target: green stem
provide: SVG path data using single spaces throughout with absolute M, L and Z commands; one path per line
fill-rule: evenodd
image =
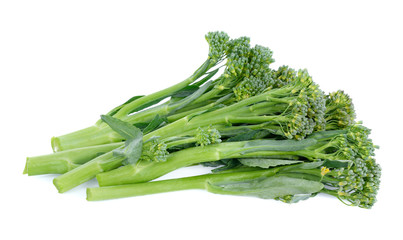
M 169 122 L 173 122 L 182 118 L 186 116 L 190 116 L 196 114 L 209 110 L 217 106 L 223 102 L 224 102 L 233 96 L 233 94 L 228 94 L 224 96 L 214 101 L 215 102 L 208 103 L 208 101 L 201 103 L 197 104 L 193 104 L 193 103 L 185 108 L 188 109 L 188 110 L 177 113 L 173 115 L 167 117 L 168 121 Z
M 64 151 L 46 155 L 31 157 L 26 158 L 26 166 L 24 172 L 29 175 L 52 174 L 62 174 L 67 172 L 85 163 L 103 153 L 108 152 L 119 147 L 125 143 L 120 142 L 118 143 L 114 143 L 102 145 L 81 148 Z
M 290 119 L 284 116 L 253 116 L 249 117 L 239 116 L 234 115 L 236 116 L 228 116 L 227 121 L 231 123 L 239 123 L 258 124 L 264 122 L 286 122 Z
M 233 172 L 214 174 L 208 174 L 190 177 L 158 181 L 123 185 L 94 188 L 87 188 L 87 200 L 92 201 L 103 200 L 127 197 L 137 196 L 182 190 L 195 189 L 204 189 L 210 192 L 215 193 L 222 194 L 219 189 L 210 187 L 210 183 L 227 182 L 244 180 L 274 176 L 282 167 L 270 169 L 240 172 Z
M 169 148 L 185 144 L 194 143 L 198 140 L 194 137 L 188 137 L 183 139 L 182 139 L 166 143 L 167 150 L 168 148 L 169 150 Z
M 100 173 L 106 171 L 119 167 L 124 159 L 124 157 L 117 156 L 113 156 L 113 152 L 111 151 L 100 156 L 64 174 L 54 178 L 53 183 L 60 193 L 65 192 L 83 183 L 90 180 Z
M 204 179 L 199 177 L 200 178 L 186 179 L 176 179 L 143 183 L 117 186 L 94 188 L 87 188 L 87 200 L 92 201 L 104 200 L 111 199 L 119 198 L 152 194 L 166 192 L 191 189 L 204 189 Z
M 114 115 L 116 118 L 120 118 L 126 116 L 134 109 L 150 101 L 151 100 L 159 99 L 165 97 L 167 97 L 180 90 L 187 86 L 195 81 L 205 73 L 213 66 L 210 62 L 210 59 L 208 59 L 189 77 L 183 81 L 165 89 L 151 94 L 131 102 L 123 107 Z
M 215 97 L 225 89 L 223 88 L 219 88 L 215 87 L 209 91 L 208 92 L 204 94 L 194 102 L 195 104 L 206 101 L 210 99 Z

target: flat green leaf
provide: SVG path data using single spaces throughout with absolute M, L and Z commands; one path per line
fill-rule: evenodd
M 138 128 L 142 131 L 149 125 L 149 122 L 136 122 L 138 123 L 134 123 L 133 125 Z
M 125 160 L 123 161 L 123 165 L 134 164 L 138 161 L 141 156 L 142 152 L 142 147 L 143 143 L 142 138 L 142 134 L 141 137 L 134 138 L 126 141 L 125 144 L 125 148 L 121 149 L 114 150 L 114 155 L 125 157 Z
M 150 132 L 155 130 L 156 129 L 162 124 L 168 121 L 167 120 L 165 117 L 162 117 L 157 114 L 154 118 L 143 130 L 143 134 L 146 134 Z
M 349 160 L 325 160 L 323 164 L 323 166 L 325 166 L 329 168 L 346 168 L 350 167 L 353 163 L 353 161 Z
M 199 163 L 203 166 L 206 167 L 218 167 L 223 165 L 223 162 L 222 164 L 221 160 L 217 161 L 211 161 Z
M 214 70 L 207 73 L 206 72 L 207 76 L 200 80 L 201 81 L 196 82 L 192 85 L 190 86 L 200 86 L 206 82 L 207 81 L 211 79 L 219 70 L 219 68 L 218 68 Z
M 310 135 L 308 138 L 319 140 L 322 140 L 331 139 L 338 135 L 347 133 L 347 130 L 329 130 L 327 131 L 322 131 L 316 132 Z
M 127 122 L 125 122 L 121 120 L 108 115 L 102 115 L 101 118 L 104 122 L 108 124 L 111 128 L 125 139 L 128 140 L 136 138 L 140 135 L 142 136 L 141 130 L 133 125 Z
M 289 166 L 284 168 L 282 171 L 292 171 L 302 169 L 312 169 L 317 168 L 323 165 L 324 162 L 322 161 L 316 161 L 314 162 L 306 162 L 294 165 Z
M 171 104 L 170 106 L 172 109 L 170 113 L 171 114 L 175 113 L 178 110 L 186 106 L 198 98 L 209 88 L 212 83 L 213 82 L 207 82 L 192 94 L 178 101 Z
M 208 183 L 207 190 L 214 193 L 234 195 L 251 196 L 257 197 L 265 199 L 272 199 L 289 195 L 306 194 L 310 194 L 318 192 L 325 186 L 322 183 L 315 181 L 308 180 L 283 176 L 272 176 L 274 177 L 262 178 L 250 180 L 227 182 L 221 183 Z
M 172 97 L 177 98 L 181 98 L 186 97 L 191 95 L 200 88 L 197 86 L 189 85 L 182 89 L 172 95 Z
M 262 158 L 249 158 L 245 159 L 239 159 L 240 162 L 244 165 L 252 167 L 268 168 L 283 165 L 289 165 L 299 163 L 303 162 L 302 161 L 294 160 L 276 159 Z
M 222 159 L 224 160 L 220 160 L 220 161 L 222 165 L 221 167 L 216 168 L 212 170 L 213 173 L 217 173 L 220 172 L 225 171 L 236 168 L 242 165 L 240 163 L 237 159 Z

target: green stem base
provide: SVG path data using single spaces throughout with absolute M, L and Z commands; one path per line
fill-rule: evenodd
M 123 145 L 124 143 L 120 142 L 118 143 L 114 143 L 102 145 L 80 148 L 64 151 L 58 152 L 51 154 L 32 157 L 27 157 L 24 172 L 29 175 L 54 174 L 62 174 L 67 172 L 87 162 L 96 157 L 100 154 L 111 151 Z

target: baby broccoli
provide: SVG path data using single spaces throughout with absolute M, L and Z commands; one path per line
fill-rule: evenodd
M 326 194 L 336 197 L 347 205 L 370 208 L 374 205 L 380 182 L 381 170 L 374 157 L 377 147 L 370 138 L 370 130 L 357 121 L 352 98 L 342 90 L 325 94 L 305 69 L 296 70 L 286 65 L 274 69 L 270 66 L 274 63 L 273 53 L 269 48 L 259 45 L 251 46 L 250 37 L 229 38 L 226 33 L 217 31 L 205 35 L 209 48 L 208 56 L 201 66 L 188 78 L 170 87 L 146 96 L 135 96 L 100 117 L 94 126 L 61 136 L 52 138 L 53 154 L 27 158 L 24 173 L 31 175 L 55 173 L 60 175 L 52 180 L 59 192 L 65 192 L 93 178 L 97 179 L 100 187 L 87 189 L 87 199 L 91 201 L 189 189 L 204 189 L 212 193 L 259 197 L 292 203 L 322 194 Z M 149 182 L 174 170 L 197 164 L 213 167 L 212 173 L 198 176 Z

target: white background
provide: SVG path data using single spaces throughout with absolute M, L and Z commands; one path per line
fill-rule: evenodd
M 400 237 L 402 209 L 402 97 L 402 8 L 397 1 L 293 1 L 148 1 L 144 3 L 133 1 L 0 1 L 0 112 L 1 116 L 0 219 L 0 239 L 123 239 L 272 239 L 276 238 L 323 239 L 377 239 L 387 236 Z M 50 137 L 59 135 L 91 125 L 104 113 L 134 95 L 151 93 L 180 81 L 192 73 L 206 59 L 208 47 L 204 39 L 204 33 L 216 30 L 226 31 L 231 37 L 250 36 L 252 44 L 266 45 L 273 50 L 276 61 L 273 68 L 285 64 L 295 68 L 307 68 L 314 79 L 326 92 L 344 89 L 354 100 L 358 119 L 373 130 L 372 137 L 381 148 L 377 152 L 377 159 L 383 169 L 382 183 L 377 204 L 370 210 L 346 206 L 334 198 L 321 196 L 293 205 L 270 200 L 217 195 L 197 190 L 171 193 L 101 202 L 86 202 L 85 197 L 85 186 L 96 186 L 95 180 L 64 194 L 58 194 L 51 181 L 54 176 L 29 177 L 22 174 L 25 157 L 50 153 Z M 170 175 L 176 176 L 203 172 L 198 168 Z

